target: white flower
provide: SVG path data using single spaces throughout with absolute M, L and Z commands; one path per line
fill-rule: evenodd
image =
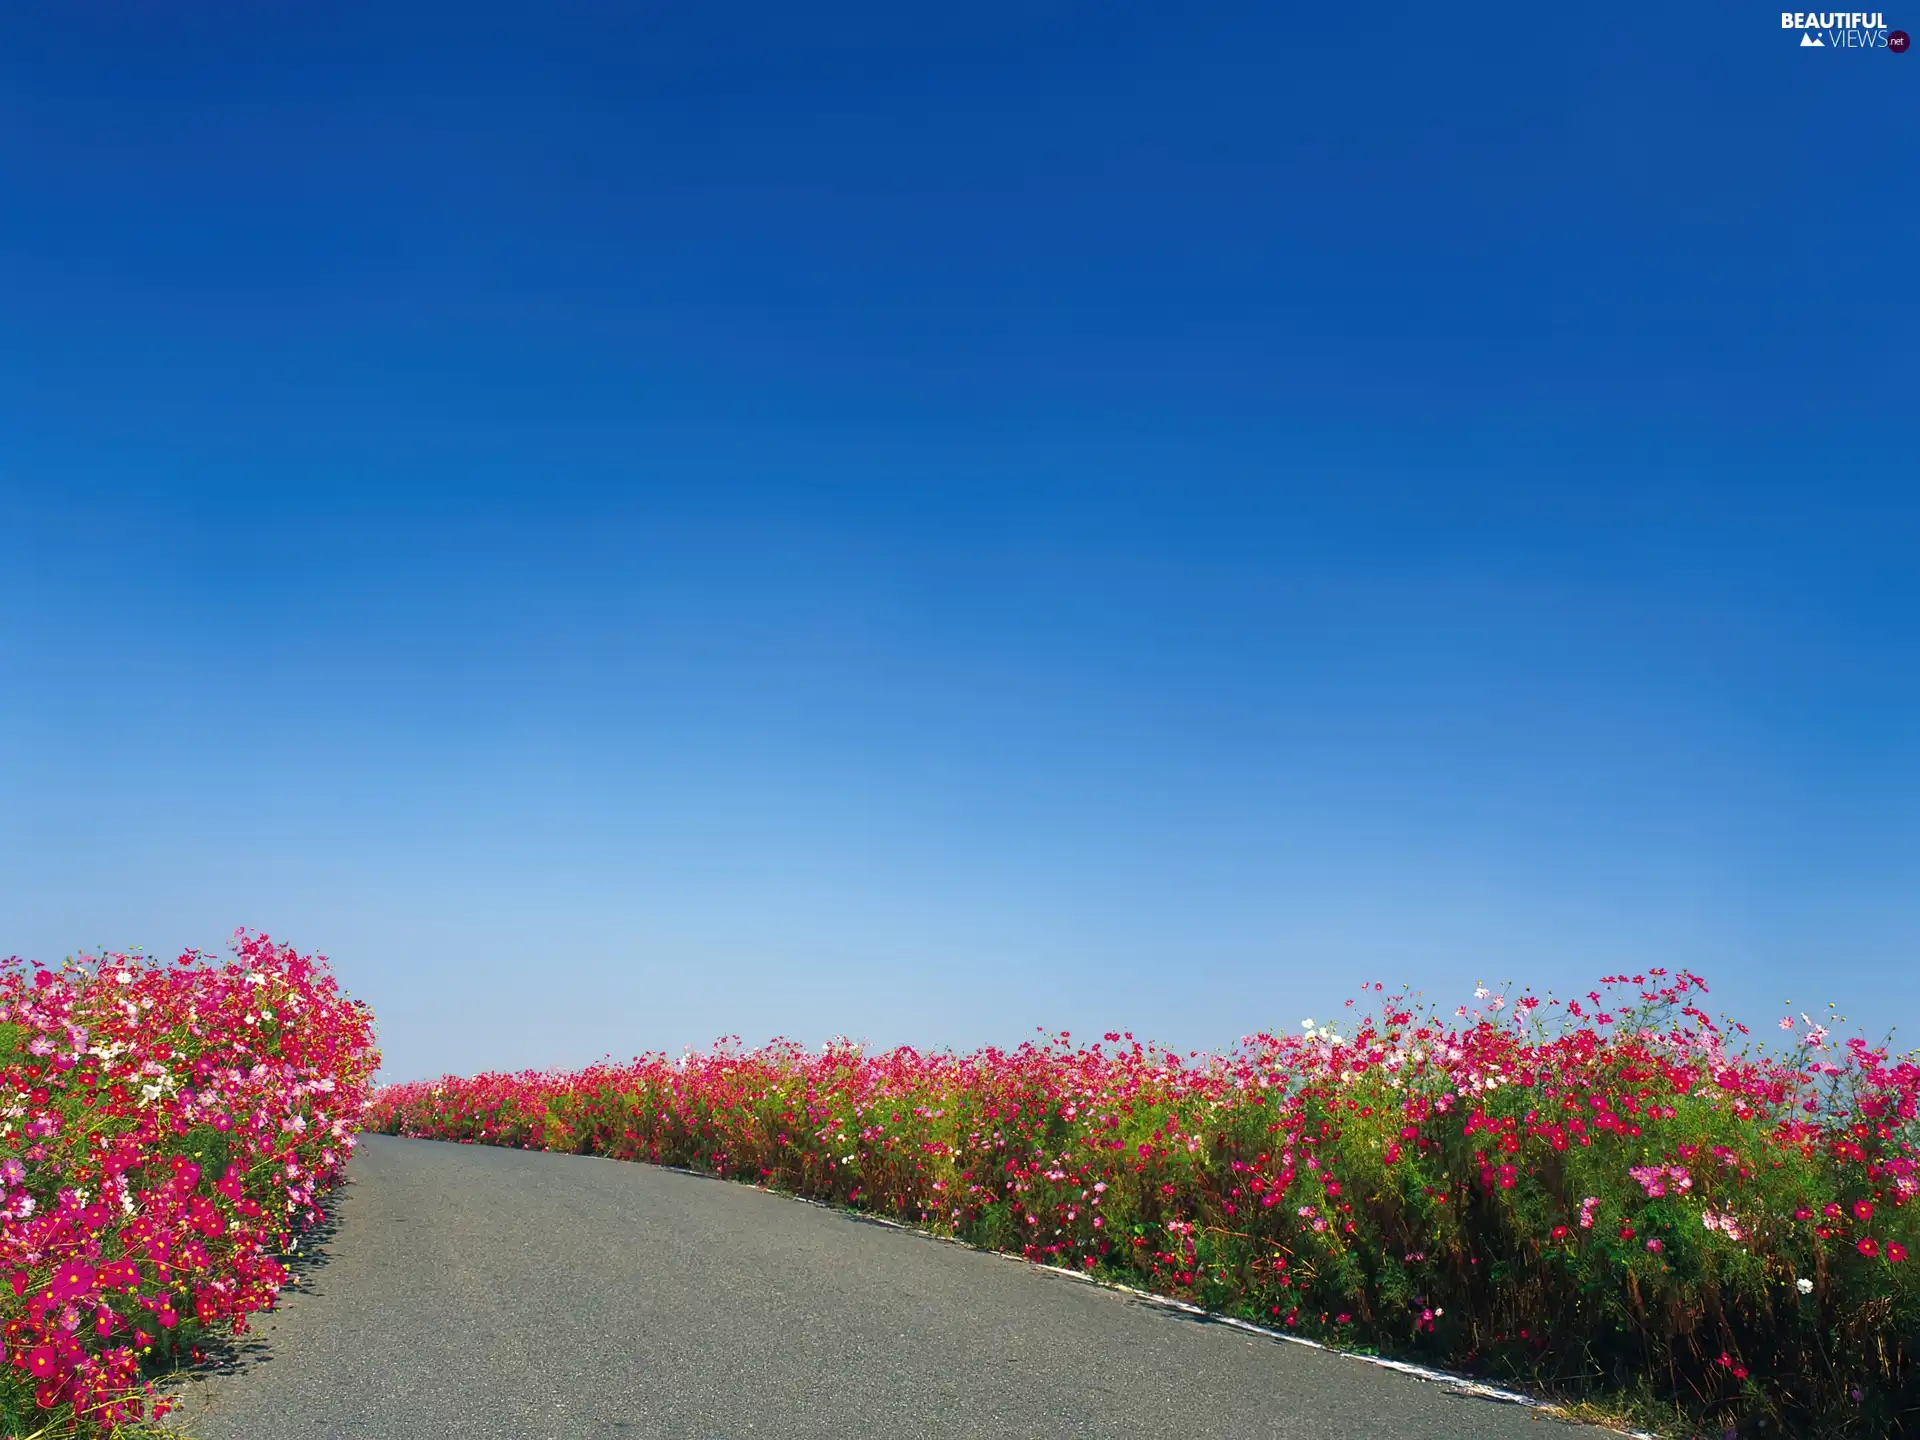
M 1809 1279 L 1803 1277 L 1796 1280 L 1796 1288 L 1800 1294 L 1805 1295 L 1810 1294 L 1814 1287 L 1813 1282 Z

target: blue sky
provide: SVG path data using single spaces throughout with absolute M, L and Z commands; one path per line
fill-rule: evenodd
M 1692 965 L 1745 1018 L 1769 1021 L 1783 999 L 1920 1031 L 1920 498 L 1917 487 L 1920 58 L 1797 48 L 1774 12 L 1216 6 L 1203 14 L 1090 7 L 153 6 L 17 6 L 0 30 L 0 950 L 49 959 L 92 945 L 213 946 L 241 923 L 325 952 L 380 1015 L 390 1077 L 581 1061 L 738 1035 L 965 1045 L 1118 1027 L 1197 1047 L 1326 1012 L 1370 978 L 1455 997 L 1484 977 L 1574 989 L 1613 969 Z

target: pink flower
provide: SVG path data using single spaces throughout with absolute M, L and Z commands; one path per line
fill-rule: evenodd
M 68 1262 L 56 1268 L 50 1287 L 53 1298 L 62 1301 L 69 1300 L 85 1295 L 95 1287 L 95 1272 L 91 1266 L 78 1262 Z

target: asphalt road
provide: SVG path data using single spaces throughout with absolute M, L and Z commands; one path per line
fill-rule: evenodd
M 369 1136 L 296 1288 L 220 1371 L 187 1381 L 173 1427 L 202 1440 L 634 1440 L 644 1437 L 1083 1437 L 1498 1440 L 1606 1435 L 1345 1358 L 1261 1338 L 1019 1264 L 736 1185 L 635 1164 Z

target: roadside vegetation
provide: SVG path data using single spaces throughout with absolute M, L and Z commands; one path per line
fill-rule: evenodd
M 1479 989 L 1472 1004 L 1445 1015 L 1376 986 L 1342 1023 L 1247 1037 L 1225 1055 L 1177 1055 L 1118 1032 L 1084 1044 L 1065 1033 L 1009 1051 L 868 1053 L 844 1041 L 815 1052 L 785 1041 L 557 1073 L 490 1074 L 389 1087 L 373 1097 L 367 1128 L 407 1136 L 599 1155 L 693 1168 L 904 1221 L 937 1233 L 1164 1294 L 1294 1334 L 1519 1383 L 1568 1403 L 1684 1434 L 1920 1436 L 1920 1065 L 1801 1017 L 1781 1017 L 1770 1046 L 1700 1008 L 1703 980 L 1657 970 L 1609 979 L 1574 1001 Z
M 13 958 L 0 965 L 0 1328 L 7 1362 L 0 1374 L 0 1435 L 82 1440 L 141 1433 L 169 1407 L 153 1391 L 154 1378 L 191 1362 L 207 1337 L 246 1331 L 248 1315 L 270 1308 L 290 1274 L 282 1260 L 351 1152 L 377 1059 L 370 1011 L 342 994 L 323 961 L 242 932 L 227 963 L 191 951 L 168 963 L 118 953 L 72 958 L 55 969 Z

